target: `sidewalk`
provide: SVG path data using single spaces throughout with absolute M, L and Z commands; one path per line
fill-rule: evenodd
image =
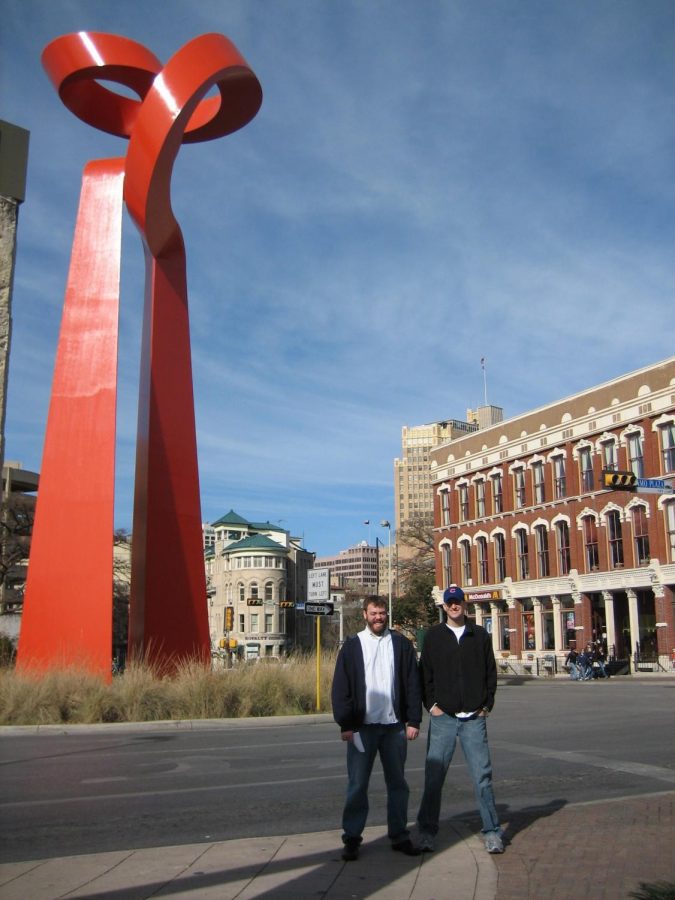
M 411 858 L 391 851 L 385 828 L 366 828 L 360 858 L 347 864 L 341 860 L 341 834 L 339 830 L 318 833 L 103 853 L 47 860 L 0 865 L 0 895 L 3 900 L 54 900 L 65 897 L 98 900 L 139 900 L 152 897 L 231 900 L 270 898 L 289 900 L 305 897 L 345 900 L 353 898 L 386 898 L 390 900 L 438 900 L 449 897 L 495 900 L 498 874 L 492 858 L 485 850 L 480 836 L 471 833 L 461 823 L 444 827 L 437 853 Z
M 523 811 L 513 815 L 506 823 L 509 843 L 503 856 L 493 857 L 498 871 L 497 900 L 542 900 L 625 900 L 641 883 L 669 882 L 675 898 L 675 857 L 673 847 L 675 831 L 675 791 L 660 793 L 562 806 L 554 811 Z
M 152 897 L 230 900 L 320 898 L 331 900 L 382 898 L 389 900 L 551 900 L 623 900 L 643 882 L 675 881 L 675 862 L 672 843 L 675 825 L 675 791 L 657 794 L 519 812 L 505 821 L 507 848 L 502 856 L 488 856 L 479 835 L 461 822 L 442 823 L 437 852 L 412 859 L 392 852 L 383 827 L 366 828 L 360 860 L 346 864 L 340 858 L 340 831 L 122 851 L 0 865 L 0 895 L 3 900 L 56 900 L 63 897 L 97 900 L 140 900 Z

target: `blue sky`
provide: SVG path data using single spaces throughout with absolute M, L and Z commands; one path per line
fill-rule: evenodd
M 186 240 L 203 519 L 212 521 L 231 508 L 250 519 L 280 522 L 321 556 L 376 535 L 362 523 L 393 517 L 393 458 L 399 455 L 401 426 L 459 417 L 483 401 L 482 357 L 486 358 L 488 400 L 512 416 L 673 355 L 675 266 L 675 6 L 671 0 L 567 0 L 563 3 L 488 0 L 266 0 L 3 0 L 0 39 L 0 117 L 31 130 L 28 195 L 20 211 L 5 456 L 39 470 L 54 358 L 82 168 L 89 159 L 123 155 L 125 143 L 81 123 L 62 105 L 40 66 L 40 51 L 55 36 L 77 30 L 108 31 L 139 40 L 164 61 L 186 41 L 207 31 L 223 32 L 237 45 L 263 84 L 263 107 L 251 124 L 228 139 L 182 147 L 173 175 L 172 202 Z M 116 524 L 130 528 L 143 278 L 141 243 L 127 216 L 123 248 Z

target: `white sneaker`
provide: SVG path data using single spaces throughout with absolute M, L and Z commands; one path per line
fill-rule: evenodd
M 497 831 L 489 832 L 484 835 L 485 845 L 487 851 L 492 854 L 500 854 L 504 852 L 504 848 L 500 830 Z
M 435 848 L 435 841 L 434 836 L 428 833 L 424 832 L 420 832 L 418 845 L 422 852 L 433 852 Z

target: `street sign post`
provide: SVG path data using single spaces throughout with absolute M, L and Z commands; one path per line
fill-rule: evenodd
M 330 569 L 326 568 L 310 569 L 307 574 L 307 597 L 304 610 L 306 615 L 312 615 L 316 617 L 316 711 L 319 712 L 321 708 L 320 675 L 321 645 L 321 630 L 320 625 L 322 616 L 332 614 L 334 605 L 330 602 Z

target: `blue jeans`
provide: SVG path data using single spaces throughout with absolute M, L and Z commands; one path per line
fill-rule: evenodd
M 482 833 L 498 830 L 499 825 L 492 785 L 492 770 L 487 735 L 486 718 L 481 716 L 470 720 L 461 720 L 444 713 L 438 716 L 430 716 L 426 762 L 424 791 L 417 819 L 420 831 L 434 836 L 438 833 L 441 799 L 441 794 L 448 768 L 453 757 L 457 739 L 459 739 L 472 780 L 482 822 Z
M 570 675 L 571 680 L 580 680 L 581 676 L 580 668 L 577 664 L 570 662 L 568 664 Z
M 348 777 L 347 796 L 342 818 L 343 840 L 359 840 L 366 823 L 369 808 L 368 797 L 368 785 L 375 758 L 379 754 L 382 763 L 387 791 L 387 813 L 388 835 L 393 843 L 398 843 L 409 837 L 407 822 L 409 789 L 404 776 L 404 769 L 407 752 L 406 727 L 402 724 L 388 725 L 362 725 L 359 731 L 364 747 L 364 752 L 360 752 L 350 741 L 347 747 L 347 763 Z

